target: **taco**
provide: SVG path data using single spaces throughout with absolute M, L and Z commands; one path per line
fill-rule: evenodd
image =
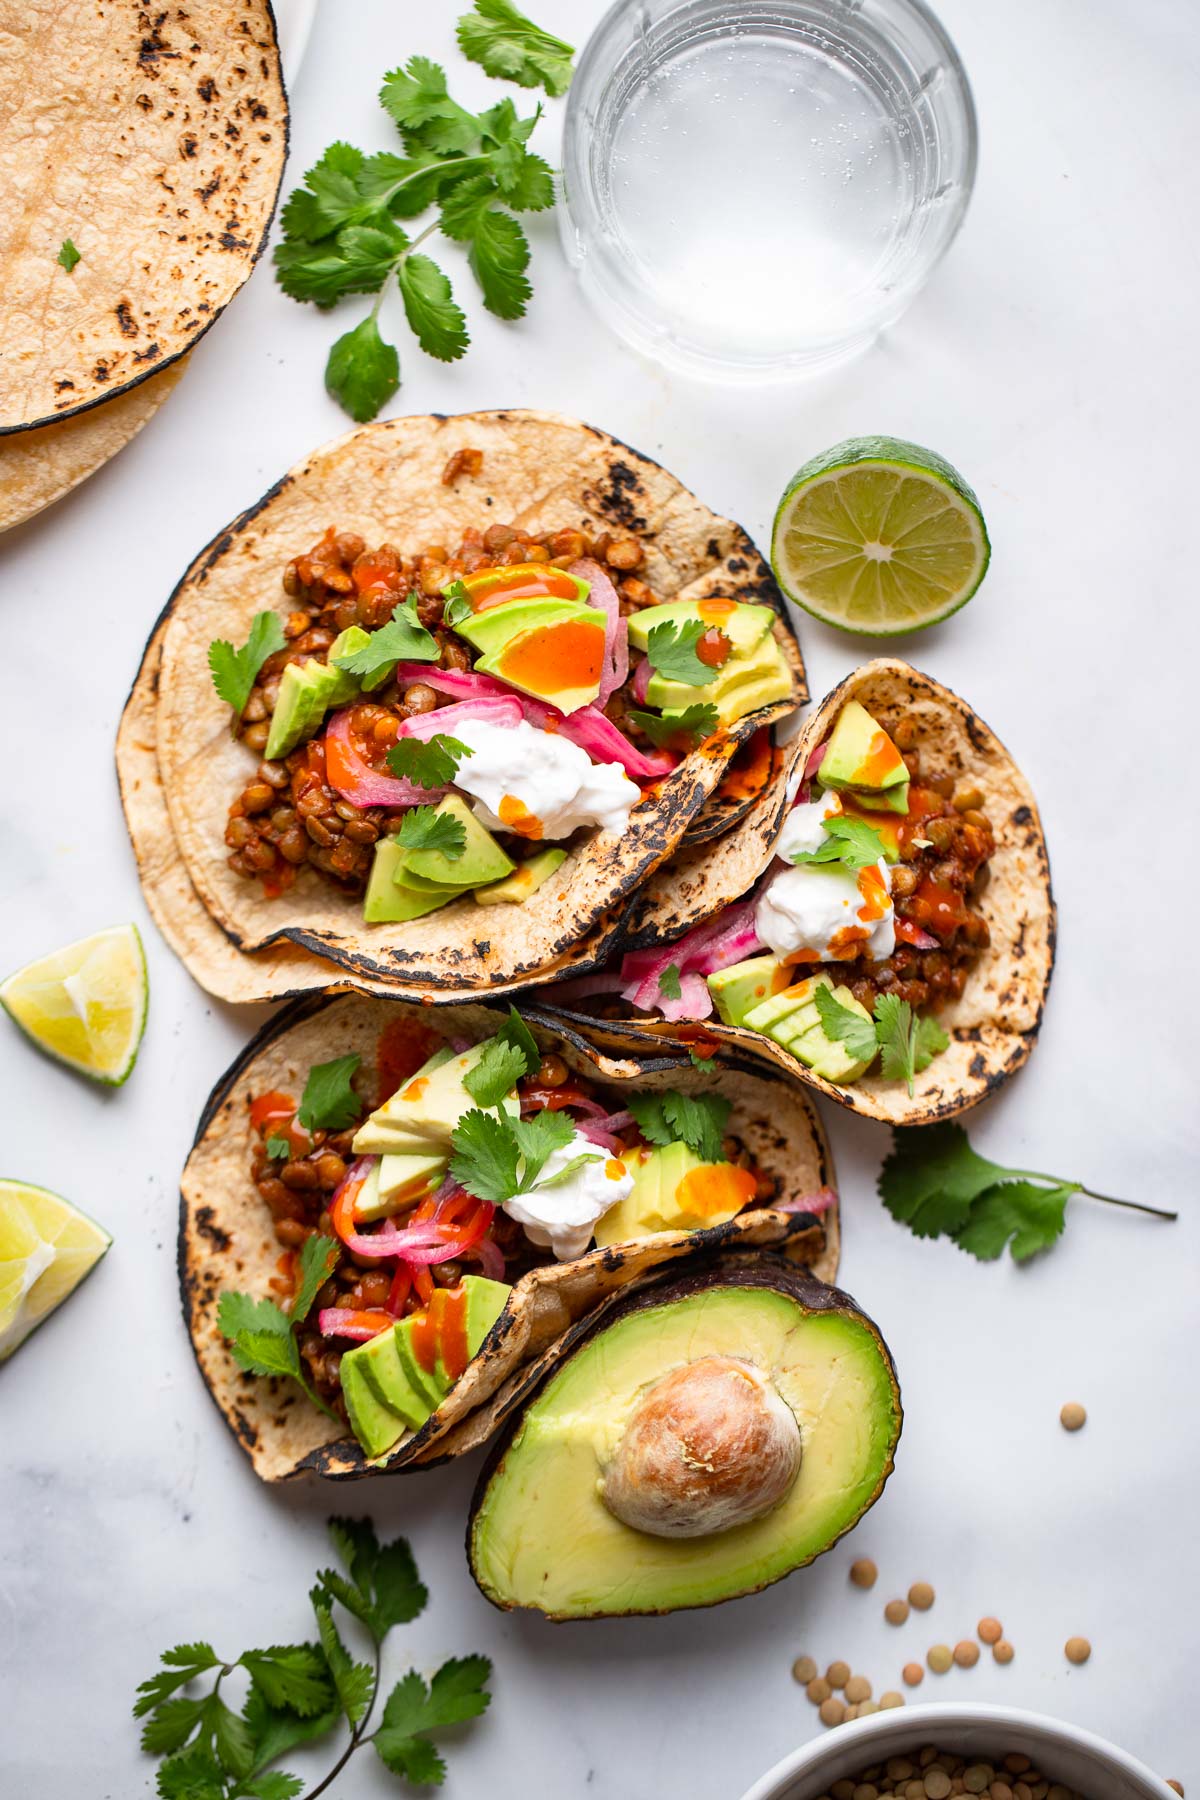
M 840 1234 L 832 1164 L 821 1126 L 804 1095 L 776 1075 L 731 1060 L 716 1071 L 681 1066 L 671 1058 L 608 1058 L 580 1033 L 480 1003 L 432 1009 L 356 995 L 297 1002 L 256 1038 L 211 1095 L 183 1175 L 179 1262 L 185 1316 L 204 1381 L 260 1476 L 273 1482 L 307 1471 L 342 1479 L 431 1461 L 479 1443 L 522 1395 L 521 1370 L 547 1356 L 570 1324 L 674 1261 L 719 1247 L 778 1245 L 825 1280 L 835 1276 Z M 305 1386 L 255 1371 L 292 1369 Z
M 150 10 L 126 0 L 102 7 L 63 8 L 49 0 L 5 0 L 0 6 L 0 168 L 6 201 L 0 215 L 0 433 L 23 431 L 72 417 L 146 382 L 192 347 L 246 280 L 265 243 L 286 155 L 287 113 L 273 17 L 268 0 L 195 0 L 185 9 Z
M 1046 845 L 1033 793 L 1005 747 L 963 701 L 931 678 L 894 658 L 859 667 L 807 719 L 793 750 L 777 831 L 714 850 L 679 859 L 646 886 L 631 912 L 625 950 L 606 972 L 556 984 L 543 996 L 549 1005 L 590 1022 L 595 1042 L 636 1053 L 639 1045 L 678 1038 L 735 1044 L 777 1065 L 851 1110 L 901 1126 L 949 1117 L 979 1102 L 1027 1060 L 1038 1033 L 1054 960 L 1056 920 Z M 731 903 L 735 878 L 744 896 Z
M 393 421 L 360 430 L 315 455 L 198 557 L 166 608 L 130 700 L 144 714 L 155 679 L 154 759 L 177 856 L 195 899 L 239 953 L 254 957 L 287 944 L 398 994 L 443 996 L 529 984 L 568 964 L 699 818 L 738 750 L 804 697 L 803 666 L 770 573 L 741 530 L 705 509 L 662 469 L 588 426 L 546 414 L 496 413 Z M 773 779 L 770 746 L 741 778 L 752 794 Z M 730 786 L 716 802 L 726 825 L 746 803 Z M 214 979 L 203 950 L 184 957 L 205 986 Z M 129 735 L 119 745 L 123 790 L 131 791 Z M 152 902 L 156 872 L 143 861 L 142 881 Z

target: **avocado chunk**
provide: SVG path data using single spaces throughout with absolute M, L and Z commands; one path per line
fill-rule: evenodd
M 695 686 L 653 674 L 646 688 L 647 705 L 666 711 L 678 711 L 695 704 L 708 703 L 716 705 L 719 722 L 726 726 L 761 707 L 790 695 L 792 683 L 790 672 L 775 638 L 768 634 L 747 657 L 731 656 L 707 684 Z
M 464 1086 L 464 1078 L 475 1068 L 484 1053 L 487 1039 L 435 1066 L 409 1079 L 362 1124 L 352 1142 L 356 1155 L 375 1153 L 409 1154 L 421 1150 L 437 1150 L 448 1156 L 451 1148 L 451 1135 L 463 1114 L 477 1105 Z M 505 1110 L 514 1114 L 519 1106 L 514 1093 L 507 1097 Z
M 876 791 L 890 789 L 908 782 L 908 772 L 900 752 L 886 732 L 858 701 L 846 702 L 837 718 L 818 772 L 818 779 L 825 788 L 849 788 Z
M 407 855 L 396 838 L 386 837 L 376 843 L 363 905 L 363 919 L 369 923 L 396 923 L 407 922 L 423 916 L 459 897 L 463 890 L 459 887 L 429 887 L 418 889 L 404 884 L 404 860 Z
M 696 621 L 722 631 L 731 643 L 733 656 L 741 658 L 751 653 L 771 630 L 776 615 L 769 606 L 717 599 L 700 600 L 678 600 L 664 603 L 634 612 L 628 620 L 629 642 L 634 649 L 647 650 L 651 630 L 662 624 L 680 625 Z
M 368 1379 L 362 1353 L 370 1345 L 361 1345 L 345 1354 L 340 1365 L 340 1378 L 347 1411 L 354 1434 L 369 1457 L 380 1457 L 395 1445 L 408 1428 L 402 1416 L 380 1400 Z
M 678 1280 L 643 1289 L 574 1337 L 539 1391 L 509 1423 L 476 1487 L 467 1534 L 471 1573 L 487 1598 L 501 1608 L 529 1607 L 553 1618 L 592 1618 L 712 1604 L 765 1587 L 829 1549 L 877 1499 L 893 1465 L 902 1419 L 895 1369 L 879 1331 L 848 1296 L 817 1281 L 778 1256 L 723 1258 Z
M 707 978 L 707 984 L 720 1018 L 727 1025 L 736 1027 L 744 1024 L 746 1012 L 790 983 L 792 972 L 778 956 L 762 955 L 715 972 Z
M 590 615 L 594 620 L 599 614 L 580 601 L 546 596 L 513 600 L 471 615 L 453 628 L 483 655 L 491 655 L 514 637 L 533 628 L 555 625 L 563 620 Z
M 818 976 L 801 981 L 751 1008 L 741 1023 L 770 1038 L 818 1074 L 833 1082 L 844 1085 L 855 1081 L 865 1072 L 873 1058 L 861 1062 L 851 1057 L 844 1043 L 826 1036 L 815 999 L 817 986 L 829 987 L 841 1005 L 871 1024 L 871 1016 L 845 985 L 834 985 L 828 976 Z
M 476 672 L 498 676 L 515 688 L 549 702 L 568 714 L 598 699 L 606 639 L 606 616 L 598 609 L 582 605 L 554 623 L 538 624 L 509 638 L 476 662 Z
M 629 1194 L 597 1222 L 594 1239 L 598 1247 L 637 1239 L 657 1232 L 704 1229 L 724 1223 L 740 1212 L 754 1195 L 757 1183 L 747 1170 L 729 1162 L 707 1163 L 679 1141 L 628 1155 L 624 1161 L 635 1182 Z
M 445 1175 L 448 1154 L 435 1150 L 407 1150 L 383 1155 L 372 1170 L 355 1204 L 355 1219 L 360 1222 L 371 1222 L 390 1215 L 412 1203 L 437 1187 Z
M 358 685 L 354 678 L 332 666 L 314 660 L 303 663 L 289 663 L 283 671 L 264 755 L 270 761 L 288 755 L 300 742 L 314 734 L 329 707 L 343 704 L 358 692 Z
M 421 1353 L 422 1338 L 417 1335 L 417 1316 L 409 1316 L 397 1325 L 395 1332 L 399 1358 L 406 1378 L 418 1395 L 425 1410 L 422 1422 L 433 1413 L 449 1391 L 450 1383 L 442 1381 L 435 1362 L 428 1368 Z
M 385 1330 L 348 1353 L 343 1359 L 343 1380 L 346 1358 L 353 1358 L 356 1365 L 361 1365 L 368 1384 L 378 1401 L 402 1419 L 408 1428 L 417 1429 L 429 1414 L 423 1401 L 408 1379 L 400 1360 L 395 1328 Z
M 499 881 L 475 889 L 474 898 L 479 905 L 520 904 L 530 898 L 561 865 L 566 860 L 567 852 L 560 848 L 546 848 L 515 867 L 512 873 Z
M 396 1328 L 397 1352 L 407 1381 L 423 1399 L 426 1419 L 441 1403 L 479 1349 L 495 1321 L 503 1311 L 511 1289 L 505 1284 L 468 1274 L 456 1288 L 435 1288 L 426 1314 L 407 1317 Z
M 442 851 L 429 849 L 407 851 L 403 866 L 406 876 L 416 877 L 421 884 L 462 889 L 488 883 L 509 876 L 516 866 L 494 837 L 479 821 L 461 796 L 453 795 L 440 802 L 435 811 L 435 817 L 447 817 L 462 824 L 465 834 L 464 848 L 456 858 Z

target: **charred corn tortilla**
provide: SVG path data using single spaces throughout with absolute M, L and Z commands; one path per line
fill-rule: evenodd
M 361 429 L 317 452 L 211 544 L 185 576 L 164 614 L 155 725 L 158 772 L 181 862 L 199 900 L 237 950 L 252 954 L 289 943 L 337 965 L 350 978 L 382 981 L 396 994 L 452 997 L 546 977 L 670 854 L 714 791 L 738 746 L 760 728 L 785 715 L 805 696 L 802 661 L 769 570 L 740 527 L 712 513 L 661 467 L 586 424 L 544 413 L 506 412 L 402 419 Z M 558 873 L 521 906 L 481 910 L 469 896 L 402 927 L 363 924 L 361 906 L 306 868 L 287 892 L 273 900 L 228 867 L 224 842 L 228 805 L 255 766 L 254 754 L 230 736 L 228 709 L 213 691 L 207 650 L 214 637 L 244 643 L 256 611 L 280 607 L 282 568 L 333 521 L 373 542 L 392 540 L 402 551 L 433 541 L 453 541 L 483 518 L 546 530 L 564 522 L 635 533 L 646 551 L 645 577 L 659 601 L 720 595 L 767 604 L 777 612 L 776 637 L 793 672 L 793 695 L 712 736 L 642 797 L 621 837 L 595 831 L 575 845 Z M 440 474 L 459 448 L 483 451 L 481 473 L 445 487 Z
M 1046 842 L 1033 792 L 1006 747 L 964 701 L 944 686 L 899 659 L 886 658 L 861 666 L 827 696 L 805 722 L 791 756 L 802 768 L 813 750 L 827 739 L 843 706 L 855 699 L 887 730 L 903 712 L 918 723 L 916 744 L 926 767 L 981 789 L 997 844 L 975 904 L 988 922 L 992 940 L 973 963 L 962 996 L 935 1014 L 952 1041 L 916 1078 L 911 1099 L 903 1082 L 885 1079 L 877 1070 L 848 1086 L 837 1085 L 816 1074 L 766 1036 L 710 1018 L 702 1023 L 705 1036 L 766 1061 L 851 1111 L 896 1125 L 920 1125 L 956 1115 L 981 1102 L 1026 1061 L 1036 1041 L 1052 973 L 1056 939 L 1056 914 Z M 747 841 L 683 854 L 648 882 L 630 916 L 627 938 L 616 951 L 672 941 L 747 890 L 772 862 L 765 835 L 751 836 L 747 824 L 737 836 Z M 632 1020 L 591 1024 L 598 1043 L 628 1053 L 687 1034 L 688 1025 Z M 768 829 L 772 840 L 783 821 L 783 802 Z
M 286 154 L 287 116 L 273 16 L 267 0 L 193 0 L 173 8 L 149 8 L 124 0 L 64 8 L 54 0 L 0 0 L 0 267 L 0 433 L 23 431 L 78 414 L 149 379 L 188 350 L 243 284 L 265 243 Z M 69 272 L 56 259 L 68 238 L 81 258 Z
M 85 413 L 32 430 L 0 437 L 0 532 L 11 529 L 55 502 L 102 467 L 131 441 L 153 416 L 184 373 L 187 358 L 180 358 L 143 382 Z
M 357 1051 L 369 1076 L 384 1024 L 408 1015 L 424 1030 L 475 1040 L 492 1033 L 501 1015 L 479 1004 L 431 1009 L 350 995 L 302 1001 L 283 1013 L 257 1037 L 217 1086 L 207 1104 L 182 1180 L 178 1262 L 184 1313 L 200 1370 L 221 1412 L 264 1480 L 277 1481 L 307 1472 L 352 1479 L 375 1471 L 354 1439 L 322 1415 L 294 1385 L 245 1375 L 237 1367 L 216 1323 L 220 1293 L 229 1288 L 267 1296 L 280 1254 L 270 1214 L 251 1181 L 249 1099 L 270 1089 L 300 1089 L 312 1064 Z M 389 1472 L 467 1449 L 497 1426 L 524 1392 L 521 1370 L 553 1354 L 552 1347 L 573 1322 L 674 1260 L 720 1246 L 779 1245 L 827 1281 L 836 1275 L 839 1243 L 837 1209 L 818 1218 L 772 1210 L 754 1210 L 709 1231 L 666 1233 L 588 1253 L 578 1261 L 535 1268 L 519 1280 L 477 1356 L 435 1415 L 385 1460 Z M 722 1067 L 716 1083 L 732 1104 L 729 1125 L 764 1169 L 780 1176 L 784 1199 L 796 1199 L 834 1182 L 830 1152 L 815 1111 L 795 1086 L 735 1060 Z M 523 1014 L 543 1047 L 552 1048 L 622 1105 L 622 1091 L 674 1085 L 689 1092 L 713 1087 L 714 1078 L 670 1060 L 603 1056 L 584 1037 L 531 1010 Z

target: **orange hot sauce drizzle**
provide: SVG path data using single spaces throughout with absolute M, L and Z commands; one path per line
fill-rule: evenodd
M 475 614 L 510 601 L 529 598 L 549 598 L 578 599 L 579 592 L 574 579 L 561 570 L 545 564 L 528 563 L 487 570 L 464 578 L 463 585 Z
M 856 784 L 864 787 L 880 789 L 898 769 L 903 771 L 905 767 L 901 755 L 887 733 L 880 729 L 872 737 L 865 756 L 856 771 Z
M 594 624 L 580 619 L 571 619 L 533 628 L 516 636 L 502 652 L 499 669 L 504 678 L 517 685 L 546 696 L 599 682 L 605 639 L 602 615 L 596 611 Z
M 290 1119 L 296 1114 L 297 1103 L 291 1095 L 278 1090 L 272 1090 L 255 1098 L 250 1104 L 249 1111 L 252 1126 L 261 1133 L 267 1125 L 279 1120 Z
M 712 596 L 700 600 L 697 604 L 697 611 L 707 623 L 718 623 L 729 618 L 735 607 L 735 602 L 727 598 L 716 596 Z
M 461 1286 L 453 1289 L 435 1288 L 425 1310 L 412 1318 L 412 1346 L 415 1358 L 426 1373 L 433 1374 L 439 1361 L 450 1380 L 457 1380 L 465 1370 L 470 1359 L 466 1326 L 466 1289 Z
M 707 1218 L 719 1212 L 738 1212 L 755 1195 L 757 1183 L 750 1172 L 734 1164 L 704 1164 L 690 1171 L 682 1178 L 676 1190 L 676 1200 L 682 1209 L 698 1217 Z
M 529 839 L 540 839 L 543 834 L 542 822 L 516 796 L 505 794 L 501 799 L 498 811 L 498 816 L 505 828 L 517 835 Z
M 734 755 L 717 789 L 717 795 L 737 800 L 754 796 L 761 792 L 770 778 L 774 756 L 770 727 L 763 727 L 755 733 Z
M 436 1033 L 425 1027 L 396 1019 L 386 1025 L 379 1038 L 376 1054 L 376 1063 L 379 1088 L 378 1105 L 390 1098 L 406 1079 L 414 1075 L 443 1041 Z

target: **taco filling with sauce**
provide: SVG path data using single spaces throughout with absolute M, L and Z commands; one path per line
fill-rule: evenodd
M 317 1402 L 349 1425 L 369 1458 L 379 1458 L 430 1418 L 478 1352 L 519 1277 L 538 1266 L 578 1258 L 592 1245 L 624 1243 L 662 1231 L 685 1231 L 723 1225 L 747 1208 L 771 1205 L 779 1182 L 756 1164 L 741 1139 L 726 1132 L 730 1103 L 715 1093 L 632 1092 L 619 1112 L 558 1054 L 544 1053 L 513 1010 L 492 1037 L 460 1048 L 447 1042 L 426 1057 L 427 1041 L 401 1021 L 382 1030 L 372 1085 L 381 1102 L 368 1114 L 353 1084 L 361 1059 L 356 1053 L 311 1067 L 301 1096 L 271 1089 L 249 1097 L 252 1155 L 247 1173 L 269 1211 L 281 1253 L 270 1288 L 296 1339 L 304 1382 Z M 219 1320 L 236 1351 L 246 1296 L 225 1293 Z
M 276 899 L 308 865 L 344 894 L 362 897 L 366 923 L 404 923 L 471 893 L 480 905 L 521 904 L 566 860 L 565 842 L 581 831 L 622 835 L 643 793 L 717 730 L 790 695 L 793 678 L 773 633 L 773 608 L 714 596 L 660 603 L 640 576 L 645 550 L 635 537 L 594 536 L 570 526 L 540 533 L 494 524 L 465 530 L 458 545 L 432 544 L 410 557 L 333 528 L 281 571 L 287 614 L 258 613 L 246 647 L 214 642 L 209 654 L 217 692 L 234 706 L 234 735 L 263 760 L 230 806 L 224 834 L 230 868 Z

